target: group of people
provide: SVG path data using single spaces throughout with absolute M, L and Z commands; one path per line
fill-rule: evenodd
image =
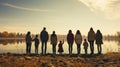
M 101 44 L 103 44 L 102 36 L 102 32 L 101 34 L 100 30 L 97 30 L 96 34 L 93 29 L 94 28 L 90 28 L 90 32 L 89 30 L 87 38 L 85 38 L 83 43 L 85 54 L 87 54 L 88 45 L 88 41 L 90 45 L 90 49 L 91 53 L 89 54 L 93 55 L 94 53 L 94 40 L 97 45 L 98 53 L 99 54 L 101 54 L 102 50 Z M 71 31 L 70 29 L 67 35 L 67 40 L 69 52 L 70 56 L 72 53 L 74 40 L 77 46 L 77 54 L 79 55 L 81 51 L 81 47 L 82 41 L 83 39 L 80 31 L 78 29 L 75 35 L 75 37 L 73 33 L 72 34 L 72 29 Z M 38 47 L 40 42 L 37 34 L 36 36 L 33 40 L 31 37 L 31 33 L 29 32 L 27 32 L 26 37 L 26 53 L 29 54 L 31 53 L 31 47 L 32 41 L 35 41 L 35 53 L 38 54 Z M 47 32 L 45 27 L 44 27 L 40 34 L 40 39 L 42 44 L 41 48 L 42 46 L 41 51 L 42 51 L 41 54 L 44 55 L 46 54 L 47 47 L 47 43 L 49 38 L 49 36 L 48 32 Z M 53 55 L 57 54 L 56 53 L 56 46 L 58 42 L 58 39 L 56 34 L 54 30 L 50 37 L 50 42 L 52 45 L 52 47 Z M 61 40 L 60 39 L 58 46 L 58 50 L 59 54 L 61 54 L 65 51 L 63 49 L 64 39 L 63 41 Z

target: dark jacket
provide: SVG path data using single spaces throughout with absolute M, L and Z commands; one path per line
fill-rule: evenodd
M 43 30 L 40 35 L 40 38 L 42 42 L 47 42 L 49 37 L 48 32 Z
M 88 41 L 94 41 L 95 39 L 95 32 L 92 30 L 91 29 L 88 33 Z
M 26 35 L 25 40 L 26 38 L 26 43 L 31 43 L 32 41 L 32 39 L 30 35 Z
M 86 41 L 83 43 L 84 49 L 88 49 L 88 42 Z
M 71 33 L 70 32 L 67 36 L 67 40 L 68 44 L 73 44 L 74 40 L 74 35 Z
M 32 40 L 35 41 L 35 45 L 39 45 L 39 40 L 40 39 L 36 38 Z
M 57 35 L 56 34 L 52 34 L 50 40 L 51 38 L 51 44 L 56 44 L 57 46 Z
M 96 44 L 103 44 L 102 38 L 102 34 L 100 33 L 96 33 L 95 40 L 96 40 Z
M 58 52 L 64 52 L 63 47 L 62 48 L 63 43 L 59 43 L 58 46 Z
M 80 34 L 76 34 L 75 37 L 75 43 L 77 44 L 81 44 L 82 42 L 82 35 Z

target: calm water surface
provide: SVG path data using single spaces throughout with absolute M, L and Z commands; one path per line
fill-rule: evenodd
M 12 41 L 0 41 L 0 53 L 8 53 L 6 52 L 15 53 L 21 53 L 19 54 L 24 53 L 25 53 L 25 51 L 26 45 L 24 41 L 14 41 L 10 40 Z M 103 53 L 112 52 L 120 52 L 120 42 L 118 41 L 104 41 L 104 44 L 102 46 L 102 51 Z M 47 53 L 52 53 L 52 46 L 49 41 L 47 44 Z M 68 53 L 68 45 L 66 41 L 63 46 L 64 50 L 64 53 Z M 77 48 L 75 42 L 73 45 L 73 53 L 77 53 Z M 83 44 L 82 42 L 81 47 L 81 53 L 84 53 Z M 32 42 L 32 50 L 31 48 L 33 54 L 34 52 L 34 42 Z M 94 44 L 95 52 L 96 54 L 97 52 L 97 48 L 96 44 Z M 41 42 L 39 45 L 39 53 L 41 53 Z M 90 53 L 90 50 L 88 46 L 88 53 Z M 58 46 L 57 44 L 56 49 L 58 52 Z

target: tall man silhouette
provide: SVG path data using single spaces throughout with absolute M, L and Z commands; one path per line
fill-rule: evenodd
M 45 27 L 44 27 L 40 34 L 40 38 L 42 43 L 42 55 L 45 54 L 46 54 L 47 46 L 47 42 L 49 37 L 48 32 L 47 32 Z
M 94 54 L 94 43 L 95 37 L 95 33 L 92 27 L 91 27 L 89 32 L 88 33 L 88 41 L 90 45 L 91 54 Z

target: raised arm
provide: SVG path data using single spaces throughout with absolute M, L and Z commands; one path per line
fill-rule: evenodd
M 64 39 L 62 43 L 63 45 L 64 43 Z

